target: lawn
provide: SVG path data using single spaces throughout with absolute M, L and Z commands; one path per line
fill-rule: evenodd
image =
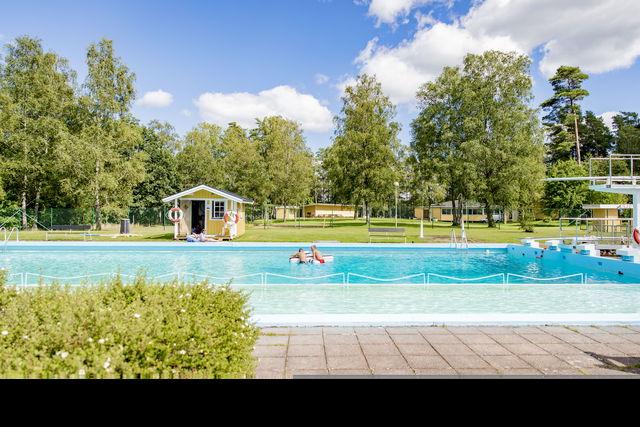
M 244 235 L 235 240 L 239 242 L 310 242 L 316 240 L 328 240 L 346 243 L 365 243 L 369 241 L 367 227 L 364 220 L 338 219 L 332 222 L 320 220 L 304 220 L 300 222 L 289 221 L 285 224 L 277 221 L 266 228 L 259 222 L 248 224 Z M 522 232 L 517 223 L 502 224 L 492 229 L 481 223 L 466 223 L 466 230 L 469 243 L 517 243 L 520 238 L 539 238 L 563 236 L 571 236 L 576 233 L 573 228 L 566 229 L 562 235 L 557 224 L 538 222 L 533 233 Z M 119 230 L 119 225 L 107 225 L 101 231 L 91 232 L 100 236 L 92 236 L 92 241 L 173 241 L 173 231 L 171 226 L 140 226 L 133 224 L 132 229 L 133 237 L 115 237 Z M 398 226 L 406 229 L 408 243 L 450 243 L 452 228 L 450 223 L 438 222 L 434 223 L 424 222 L 424 239 L 419 238 L 420 230 L 420 220 L 399 219 Z M 22 231 L 18 237 L 23 241 L 45 241 L 45 231 Z M 395 219 L 372 219 L 372 227 L 395 227 Z M 49 240 L 83 241 L 82 235 L 70 236 L 57 235 Z M 377 239 L 376 242 L 402 243 L 404 239 Z M 461 231 L 460 227 L 455 227 L 456 235 L 460 239 Z

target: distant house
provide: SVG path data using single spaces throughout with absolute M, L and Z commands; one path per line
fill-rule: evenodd
M 162 199 L 164 203 L 173 203 L 173 209 L 178 209 L 175 214 L 175 219 L 182 218 L 174 224 L 174 239 L 184 238 L 196 228 L 200 228 L 206 235 L 217 235 L 232 238 L 245 234 L 245 205 L 253 205 L 253 201 L 228 191 L 214 188 L 204 185 L 200 185 Z M 225 230 L 225 223 L 229 223 Z
M 448 222 L 453 221 L 453 206 L 451 200 L 438 204 L 431 205 L 431 210 L 420 207 L 414 209 L 414 218 L 421 219 L 424 214 L 424 219 L 429 219 Z M 467 222 L 487 222 L 487 215 L 483 206 L 479 203 L 471 201 L 463 202 L 463 219 Z M 495 208 L 491 213 L 495 221 L 502 221 L 503 213 L 501 209 Z M 517 215 L 513 211 L 509 216 L 508 220 L 517 220 Z
M 586 210 L 590 210 L 594 229 L 597 229 L 606 232 L 621 231 L 621 227 L 624 221 L 620 219 L 622 210 L 634 208 L 631 204 L 586 204 L 581 207 Z
M 280 206 L 276 207 L 276 219 L 283 220 L 285 216 L 285 209 L 286 211 L 286 219 L 288 220 L 302 217 L 303 218 L 353 218 L 356 209 L 355 205 L 346 205 L 322 203 L 316 203 L 302 206 L 286 206 L 288 207 Z

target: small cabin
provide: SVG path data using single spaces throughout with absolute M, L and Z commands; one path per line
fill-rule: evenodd
M 633 209 L 632 205 L 628 204 L 586 204 L 581 207 L 586 210 L 590 210 L 594 229 L 604 232 L 618 232 L 623 231 L 624 226 L 623 224 L 624 220 L 620 220 L 622 211 L 626 209 Z
M 317 203 L 313 204 L 302 206 L 302 216 L 306 218 L 353 218 L 355 214 L 355 205 L 327 204 L 329 203 Z
M 213 188 L 205 185 L 200 185 L 162 199 L 163 203 L 173 203 L 174 217 L 174 239 L 182 239 L 196 231 L 200 231 L 209 236 L 216 236 L 230 240 L 245 233 L 246 223 L 246 206 L 255 204 L 252 200 L 246 198 L 225 190 Z

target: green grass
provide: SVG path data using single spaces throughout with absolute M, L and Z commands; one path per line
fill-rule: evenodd
M 259 221 L 247 225 L 245 234 L 235 240 L 239 242 L 308 242 L 316 240 L 330 240 L 345 243 L 369 243 L 367 227 L 364 220 L 338 219 L 332 222 L 319 220 L 288 221 L 284 224 L 280 221 L 275 222 L 265 229 Z M 498 228 L 490 228 L 484 223 L 467 223 L 465 227 L 469 243 L 518 243 L 518 239 L 527 238 L 540 238 L 572 235 L 573 229 L 566 229 L 562 235 L 556 223 L 537 222 L 533 233 L 523 232 L 517 223 L 500 224 Z M 408 243 L 449 243 L 452 229 L 451 223 L 438 222 L 434 223 L 424 222 L 424 239 L 419 238 L 420 230 L 420 221 L 399 219 L 398 226 L 406 229 Z M 106 235 L 92 237 L 92 241 L 173 241 L 173 230 L 171 226 L 157 227 L 132 226 L 133 237 L 110 237 L 109 234 L 118 234 L 119 225 L 111 225 L 95 233 Z M 22 231 L 19 240 L 28 241 L 45 241 L 45 231 Z M 372 227 L 396 227 L 395 219 L 372 219 Z M 56 235 L 52 240 L 79 241 L 83 240 L 81 235 L 71 236 Z M 376 239 L 374 242 L 403 243 L 405 239 Z M 298 225 L 327 225 L 323 228 L 294 227 Z M 454 227 L 459 240 L 461 232 L 460 227 Z M 277 225 L 291 225 L 291 227 L 277 227 Z

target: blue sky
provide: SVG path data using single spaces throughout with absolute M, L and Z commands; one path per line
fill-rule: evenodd
M 467 51 L 477 53 L 489 48 L 514 50 L 531 55 L 537 105 L 552 93 L 546 80 L 557 65 L 579 65 L 592 76 L 585 86 L 591 93 L 582 106 L 599 114 L 621 111 L 639 111 L 640 3 L 636 0 L 563 0 L 561 10 L 553 0 L 487 0 L 478 2 L 449 0 L 305 0 L 127 1 L 113 0 L 109 2 L 24 0 L 4 3 L 0 17 L 0 42 L 4 44 L 25 33 L 42 39 L 45 48 L 67 58 L 82 82 L 86 71 L 85 56 L 87 45 L 104 37 L 114 40 L 116 52 L 137 76 L 138 101 L 132 112 L 144 123 L 154 119 L 171 122 L 182 135 L 199 122 L 205 120 L 221 124 L 234 120 L 249 127 L 256 115 L 278 113 L 302 122 L 308 144 L 314 151 L 329 144 L 333 133 L 331 117 L 339 112 L 341 90 L 360 72 L 376 73 L 384 89 L 398 107 L 398 120 L 402 125 L 401 142 L 409 143 L 409 123 L 416 114 L 413 98 L 417 84 L 435 78 L 444 65 L 456 65 Z

